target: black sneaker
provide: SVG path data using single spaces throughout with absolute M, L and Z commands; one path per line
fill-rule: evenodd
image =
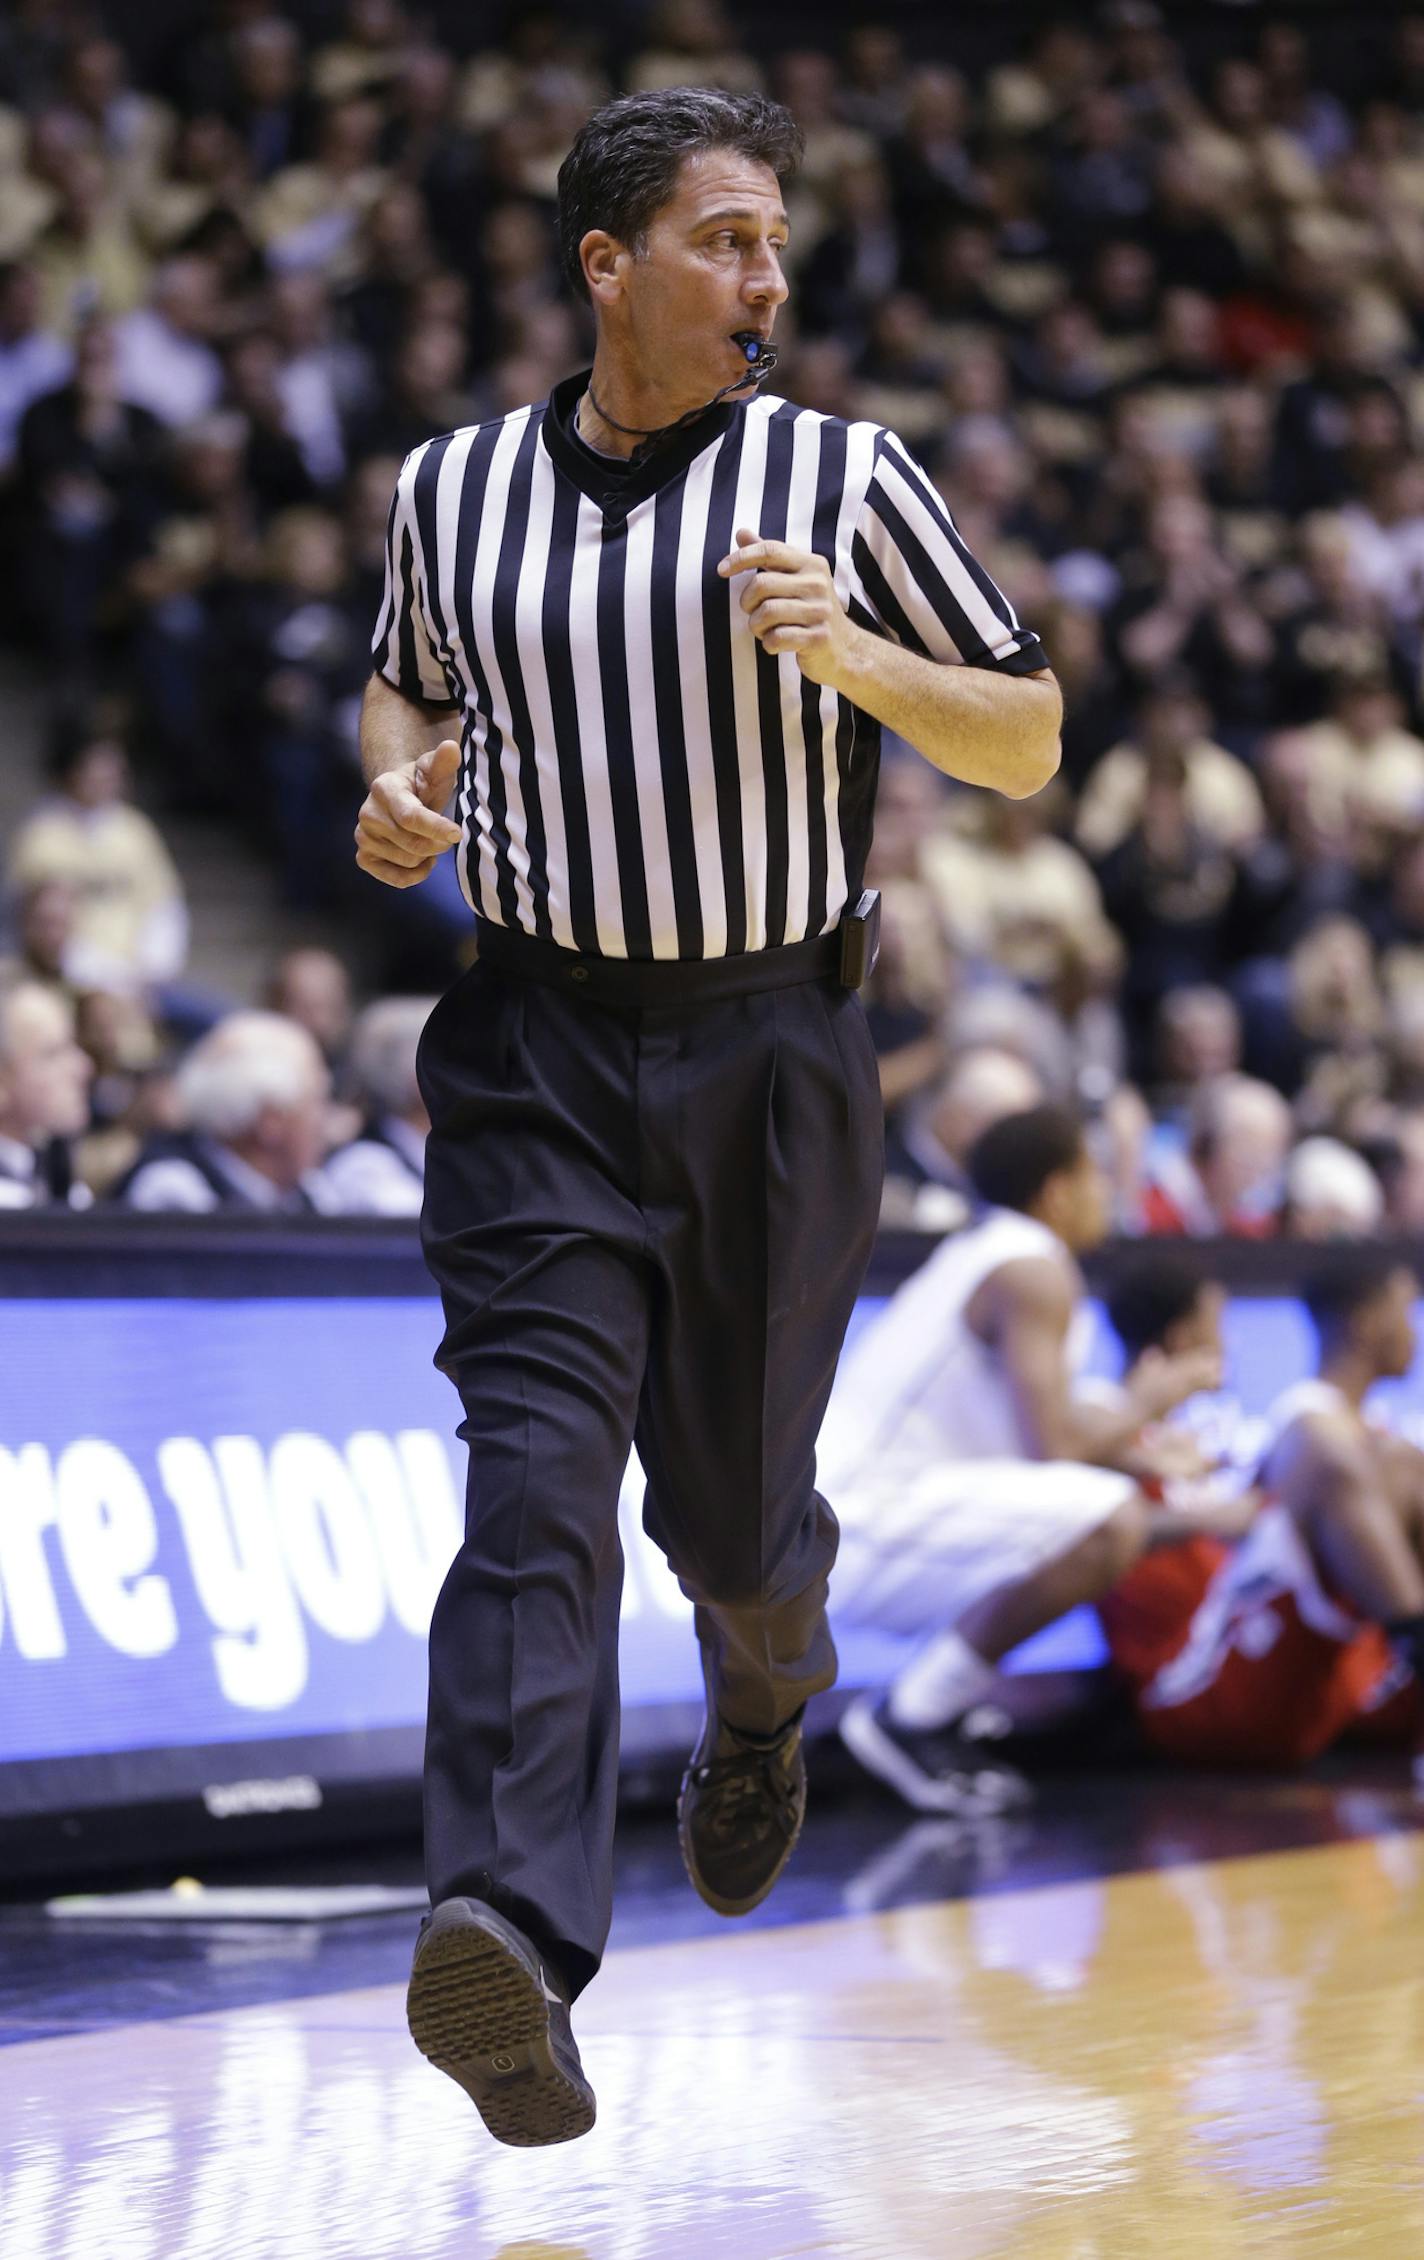
M 706 1905 L 730 1918 L 749 1912 L 768 1895 L 788 1861 L 800 1833 L 806 1806 L 806 1776 L 799 1717 L 771 1741 L 749 1739 L 719 1720 L 709 1708 L 700 1739 L 683 1778 L 678 1805 L 678 1838 L 689 1879 Z
M 859 1696 L 844 1711 L 838 1726 L 842 1741 L 862 1765 L 918 1811 L 967 1817 L 1002 1813 L 1031 1802 L 1032 1792 L 1025 1778 L 993 1754 L 993 1745 L 1009 1724 L 1002 1714 L 981 1706 L 945 1727 L 929 1730 L 906 1729 L 891 1718 L 887 1700 Z
M 419 2050 L 469 2094 L 493 2137 L 510 2146 L 531 2147 L 571 2140 L 593 2127 L 597 2108 L 571 2030 L 569 2006 L 531 1942 L 515 1926 L 482 1901 L 460 1898 L 442 1901 L 424 1921 L 417 1943 L 407 1999 L 408 2026 Z

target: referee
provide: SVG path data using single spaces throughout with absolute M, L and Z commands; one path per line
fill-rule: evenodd
M 781 194 L 801 149 L 792 116 L 768 99 L 678 87 L 610 102 L 585 123 L 559 174 L 559 219 L 565 268 L 596 316 L 595 364 L 535 406 L 425 442 L 402 467 L 390 517 L 387 584 L 360 731 L 369 794 L 357 823 L 358 864 L 387 885 L 417 884 L 453 846 L 478 933 L 478 960 L 437 1005 L 422 1040 L 421 1081 L 431 1120 L 422 1236 L 447 1319 L 437 1361 L 459 1389 L 470 1456 L 467 1533 L 433 1612 L 426 1778 L 426 1855 L 432 1906 L 416 1949 L 408 2009 L 416 2045 L 470 2094 L 496 2138 L 526 2146 L 574 2137 L 595 2118 L 568 2016 L 607 1939 L 617 1765 L 618 1492 L 632 1443 L 648 1475 L 645 1521 L 694 1603 L 708 1703 L 679 1804 L 679 1839 L 693 1886 L 727 1916 L 756 1906 L 788 1860 L 805 1808 L 802 1709 L 836 1672 L 824 1607 L 837 1525 L 814 1487 L 814 1443 L 877 1220 L 882 1118 L 875 1058 L 855 990 L 872 947 L 873 898 L 861 896 L 883 723 L 953 776 L 1022 797 L 1054 772 L 1061 701 L 1038 642 L 962 544 L 934 488 L 891 431 L 805 411 L 765 393 L 788 227 Z

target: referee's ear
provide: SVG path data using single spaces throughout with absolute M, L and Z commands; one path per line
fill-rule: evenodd
M 591 302 L 597 307 L 610 305 L 623 295 L 626 270 L 632 256 L 623 244 L 604 229 L 589 230 L 580 241 L 579 255 Z

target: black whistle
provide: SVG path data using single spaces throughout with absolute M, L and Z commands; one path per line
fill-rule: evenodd
M 778 357 L 778 351 L 775 345 L 764 339 L 755 331 L 744 330 L 733 334 L 733 339 L 742 349 L 749 365 L 755 366 L 761 374 L 769 374 L 775 368 Z

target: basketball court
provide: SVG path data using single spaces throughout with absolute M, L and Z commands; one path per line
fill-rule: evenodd
M 1036 1815 L 992 1826 L 910 1820 L 882 1801 L 824 1805 L 775 1901 L 745 1926 L 717 1925 L 675 1876 L 667 1824 L 645 1818 L 625 1832 L 615 1949 L 575 2018 L 600 2122 L 584 2141 L 534 2153 L 496 2147 L 460 2094 L 415 2055 L 403 2026 L 403 1983 L 414 1919 L 407 1908 L 336 1916 L 340 1895 L 250 1902 L 221 1923 L 10 1909 L 0 1919 L 0 2252 L 19 2260 L 614 2260 L 1181 2260 L 1408 2254 L 1424 2219 L 1424 1816 L 1389 1767 L 1370 1763 L 1292 1786 L 1134 1777 L 1050 1781 Z M 404 1890 L 414 1873 L 387 1859 L 380 1871 Z

